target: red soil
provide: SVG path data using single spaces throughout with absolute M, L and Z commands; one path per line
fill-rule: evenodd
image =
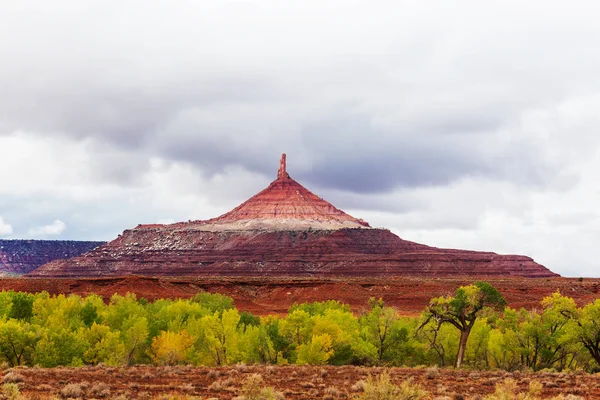
M 65 293 L 74 293 L 82 295 L 96 293 L 108 300 L 114 293 L 124 294 L 130 292 L 151 300 L 162 298 L 189 298 L 201 290 L 221 293 L 232 297 L 239 309 L 261 315 L 285 313 L 290 306 L 297 303 L 334 299 L 350 305 L 353 310 L 359 312 L 366 309 L 370 297 L 383 298 L 387 304 L 396 307 L 403 315 L 415 315 L 421 312 L 431 298 L 452 293 L 457 287 L 471 283 L 475 280 L 486 280 L 496 287 L 507 299 L 510 306 L 514 308 L 524 307 L 529 309 L 538 307 L 542 298 L 558 290 L 565 295 L 574 298 L 579 305 L 591 302 L 599 297 L 600 279 L 586 278 L 581 280 L 574 278 L 537 278 L 461 277 L 430 278 L 416 277 L 374 278 L 253 278 L 246 277 L 202 278 L 129 277 L 118 277 L 74 279 L 40 278 L 10 278 L 0 279 L 0 289 L 32 292 L 47 291 L 52 294 Z

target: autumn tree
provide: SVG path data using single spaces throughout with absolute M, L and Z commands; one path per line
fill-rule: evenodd
M 423 322 L 420 329 L 431 322 L 436 323 L 438 327 L 446 324 L 450 324 L 460 331 L 460 335 L 458 349 L 455 363 L 455 367 L 459 369 L 462 364 L 468 339 L 475 322 L 486 306 L 497 309 L 502 309 L 506 304 L 505 298 L 490 284 L 486 282 L 476 282 L 471 285 L 459 287 L 453 296 L 444 296 L 432 299 L 423 314 Z
M 178 365 L 186 360 L 188 351 L 192 348 L 194 340 L 193 337 L 189 336 L 185 330 L 177 333 L 175 332 L 164 331 L 158 336 L 153 339 L 151 349 L 151 359 L 158 365 Z
M 331 337 L 327 334 L 322 334 L 313 336 L 310 341 L 299 346 L 298 353 L 297 364 L 304 364 L 321 365 L 326 364 L 329 359 L 333 354 Z

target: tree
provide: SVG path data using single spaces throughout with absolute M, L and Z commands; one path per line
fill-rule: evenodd
M 121 336 L 125 346 L 126 360 L 127 364 L 130 365 L 134 363 L 136 359 L 142 355 L 146 346 L 146 341 L 148 337 L 148 320 L 144 317 L 131 317 L 124 321 Z
M 105 306 L 103 300 L 100 296 L 96 295 L 89 295 L 84 299 L 84 304 L 81 309 L 81 318 L 85 326 L 90 327 L 95 323 L 99 323 L 99 315 L 98 311 L 104 310 Z
M 312 335 L 313 324 L 314 322 L 309 313 L 301 309 L 296 309 L 288 314 L 285 319 L 280 322 L 279 327 L 281 334 L 287 338 L 297 347 L 309 341 Z
M 104 325 L 100 325 L 93 323 L 92 327 L 84 329 L 84 336 L 88 344 L 88 347 L 84 354 L 84 362 L 96 365 L 101 362 L 107 365 L 114 366 L 121 365 L 125 362 L 126 351 L 125 346 L 121 340 L 119 332 L 111 332 L 109 327 Z
M 213 314 L 217 311 L 220 315 L 226 310 L 234 309 L 233 298 L 217 293 L 210 293 L 201 291 L 191 298 L 191 301 L 199 304 L 207 310 L 209 314 Z
M 239 336 L 237 330 L 240 317 L 237 309 L 227 309 L 222 312 L 221 316 L 217 310 L 213 315 L 204 316 L 200 321 L 204 328 L 205 340 L 202 342 L 216 366 L 222 366 L 234 361 L 237 355 L 238 340 Z
M 32 362 L 34 351 L 38 338 L 34 328 L 29 324 L 12 319 L 7 321 L 0 321 L 0 353 L 5 360 L 9 363 L 11 367 L 18 366 Z
M 377 362 L 381 363 L 385 358 L 387 353 L 391 346 L 397 346 L 406 341 L 408 337 L 408 332 L 406 328 L 398 325 L 399 318 L 395 310 L 390 307 L 386 307 L 382 299 L 370 298 L 371 311 L 361 318 L 361 324 L 367 341 L 375 347 L 376 351 Z
M 460 333 L 459 345 L 456 358 L 455 367 L 460 368 L 463 360 L 468 339 L 473 326 L 485 307 L 501 309 L 506 305 L 506 301 L 502 294 L 490 284 L 486 282 L 476 282 L 471 285 L 459 287 L 456 291 L 454 296 L 445 296 L 432 299 L 423 314 L 423 321 L 421 328 L 433 320 L 440 326 L 444 324 L 450 324 L 458 329 Z
M 453 326 L 436 321 L 432 320 L 426 323 L 417 328 L 415 336 L 426 344 L 427 351 L 425 351 L 425 363 L 436 362 L 439 366 L 443 367 L 455 362 L 455 357 L 452 357 L 451 354 L 456 354 L 458 347 L 458 337 L 457 332 Z
M 329 359 L 333 354 L 331 337 L 327 333 L 313 336 L 310 342 L 299 346 L 298 353 L 297 364 L 302 364 L 321 365 L 326 364 Z
M 577 312 L 575 301 L 568 297 L 562 295 L 558 291 L 544 298 L 541 303 L 543 307 L 541 319 L 544 335 L 540 355 L 540 365 L 539 369 L 555 367 L 560 370 L 564 369 L 568 363 L 572 362 L 577 351 L 571 332 Z
M 60 365 L 66 365 L 77 366 L 81 365 L 88 345 L 83 336 L 62 327 L 51 326 L 42 329 L 41 338 L 37 343 L 35 349 L 35 358 L 34 362 L 44 367 L 50 368 Z
M 587 349 L 589 353 L 598 365 L 600 366 L 600 299 L 597 300 L 589 304 L 578 310 L 579 317 L 577 320 L 577 325 L 574 331 L 574 335 L 579 342 Z
M 194 342 L 194 338 L 189 336 L 185 329 L 179 333 L 164 331 L 157 337 L 153 338 L 151 349 L 151 359 L 158 365 L 176 365 L 186 360 L 188 351 L 192 348 Z
M 28 293 L 18 292 L 13 294 L 12 299 L 12 306 L 9 313 L 9 318 L 12 318 L 25 321 L 30 321 L 33 315 L 33 310 L 34 296 Z

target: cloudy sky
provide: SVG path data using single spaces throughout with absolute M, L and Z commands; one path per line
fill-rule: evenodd
M 51 238 L 108 240 L 136 224 L 210 218 L 225 212 L 266 186 L 275 177 L 280 153 L 287 152 L 289 174 L 330 202 L 377 227 L 387 227 L 405 239 L 442 247 L 464 248 L 529 255 L 554 271 L 569 276 L 600 276 L 600 133 L 600 7 L 594 1 L 436 1 L 268 0 L 208 1 L 88 0 L 22 1 L 0 0 L 0 238 Z

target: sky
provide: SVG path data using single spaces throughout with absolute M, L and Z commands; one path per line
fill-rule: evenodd
M 56 0 L 51 2 L 0 0 L 0 238 L 109 240 L 140 223 L 163 223 L 217 217 L 261 190 L 276 177 L 280 154 L 287 153 L 289 174 L 318 195 L 375 227 L 386 227 L 405 239 L 436 246 L 528 255 L 563 276 L 600 276 L 600 179 L 600 50 L 600 4 L 592 1 L 438 1 L 268 0 L 252 1 Z

